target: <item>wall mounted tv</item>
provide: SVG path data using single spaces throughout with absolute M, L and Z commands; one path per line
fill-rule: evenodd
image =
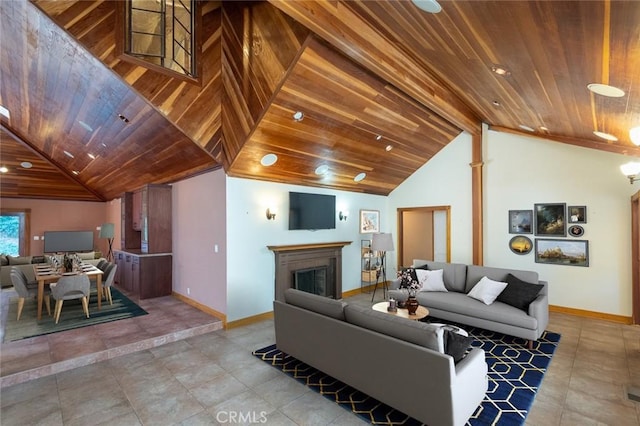
M 93 244 L 94 236 L 94 231 L 44 231 L 44 253 L 71 252 L 75 252 L 92 251 L 94 248 Z
M 336 209 L 335 211 L 336 200 L 335 196 L 329 195 L 305 193 L 293 192 L 289 192 L 289 230 L 307 230 L 330 229 L 335 229 Z

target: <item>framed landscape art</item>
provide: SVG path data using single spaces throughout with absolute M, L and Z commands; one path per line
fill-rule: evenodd
M 532 251 L 533 245 L 531 239 L 525 236 L 519 235 L 520 236 L 515 236 L 510 240 L 509 245 L 510 250 L 514 253 L 520 255 L 528 254 Z
M 556 265 L 573 266 L 578 266 L 589 267 L 588 240 L 571 240 L 549 239 L 539 238 L 535 240 L 535 262 L 540 263 Z
M 566 236 L 566 221 L 565 217 L 566 209 L 566 203 L 540 203 L 534 205 L 535 227 L 535 235 Z
M 528 234 L 532 233 L 533 215 L 533 210 L 509 210 L 509 233 L 516 234 Z

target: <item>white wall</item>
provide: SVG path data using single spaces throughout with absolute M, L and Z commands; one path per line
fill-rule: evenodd
M 172 197 L 172 211 L 173 219 L 172 228 L 173 250 L 173 290 L 223 314 L 227 311 L 227 282 L 226 209 L 225 205 L 226 175 L 222 169 L 184 180 L 173 184 Z M 218 244 L 218 254 L 213 248 Z
M 533 138 L 490 131 L 485 149 L 484 182 L 485 186 L 484 247 L 485 265 L 514 267 L 538 271 L 541 279 L 549 281 L 550 304 L 626 316 L 631 316 L 631 233 L 630 196 L 638 189 L 636 185 L 631 185 L 618 169 L 620 165 L 628 161 L 630 157 Z M 560 203 L 571 205 L 585 205 L 587 209 L 587 223 L 583 225 L 586 233 L 579 239 L 589 240 L 589 267 L 574 267 L 534 263 L 534 253 L 516 256 L 508 248 L 508 243 L 513 234 L 508 234 L 508 210 L 533 209 L 535 203 Z M 559 237 L 570 240 L 574 237 Z M 534 241 L 535 235 L 528 235 Z
M 359 209 L 381 210 L 381 232 L 388 232 L 390 228 L 385 227 L 387 212 L 387 197 L 356 193 L 235 178 L 227 178 L 227 243 L 228 247 L 227 302 L 227 320 L 231 321 L 271 311 L 274 294 L 275 261 L 273 253 L 266 246 L 324 242 L 351 241 L 352 243 L 343 248 L 343 292 L 360 287 L 360 256 Z M 288 195 L 289 191 L 336 195 L 336 229 L 312 231 L 288 231 Z M 267 220 L 265 214 L 267 207 L 276 209 L 276 220 Z M 347 221 L 338 221 L 337 213 L 348 209 L 349 215 Z
M 637 185 L 629 185 L 628 180 L 619 172 L 619 165 L 629 161 L 629 157 L 517 135 L 488 131 L 484 138 L 484 264 L 488 266 L 509 267 L 537 271 L 541 279 L 549 281 L 549 304 L 560 306 L 625 316 L 631 316 L 630 196 L 638 190 Z M 392 220 L 391 228 L 396 229 L 395 210 L 400 207 L 451 205 L 452 225 L 452 262 L 468 263 L 472 262 L 471 233 L 471 137 L 463 133 L 396 189 L 389 197 L 389 210 L 386 216 Z M 508 233 L 508 210 L 534 209 L 534 203 L 557 203 L 587 206 L 587 222 L 583 239 L 589 240 L 590 267 L 578 267 L 538 264 L 534 260 L 534 254 L 516 255 L 509 250 L 508 243 L 514 235 Z
M 471 138 L 469 134 L 462 133 L 439 152 L 429 162 L 419 169 L 392 192 L 389 197 L 389 210 L 386 215 L 389 219 L 388 227 L 394 231 L 394 243 L 397 248 L 397 209 L 406 207 L 451 206 L 451 261 L 457 263 L 471 263 L 473 254 L 471 244 L 472 221 L 471 214 L 472 203 L 471 192 Z M 395 277 L 397 265 L 397 255 L 388 256 L 389 264 Z

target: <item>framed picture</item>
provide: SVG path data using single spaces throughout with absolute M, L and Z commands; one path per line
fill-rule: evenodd
M 549 239 L 539 238 L 535 240 L 535 262 L 547 264 L 571 266 L 578 266 L 589 267 L 588 240 L 571 240 Z
M 509 233 L 516 234 L 532 234 L 533 214 L 533 210 L 509 210 Z
M 580 237 L 584 235 L 584 229 L 582 226 L 578 225 L 573 225 L 568 228 L 568 235 L 574 237 Z
M 376 210 L 360 210 L 360 233 L 376 233 L 380 232 L 380 212 Z
M 512 252 L 516 254 L 521 255 L 527 254 L 531 252 L 533 247 L 533 243 L 529 237 L 523 236 L 514 236 L 509 243 L 509 247 Z
M 565 218 L 566 208 L 566 203 L 542 203 L 534 205 L 535 227 L 535 235 L 566 236 L 566 222 Z
M 586 206 L 568 206 L 567 210 L 569 219 L 568 222 L 571 223 L 587 223 L 586 216 Z

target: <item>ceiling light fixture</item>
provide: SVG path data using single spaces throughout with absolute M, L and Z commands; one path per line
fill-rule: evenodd
M 315 170 L 315 174 L 318 175 L 325 175 L 329 170 L 329 169 L 328 165 L 319 165 Z
M 353 180 L 356 182 L 359 182 L 365 179 L 366 175 L 366 173 L 362 172 L 355 176 Z
M 303 112 L 299 111 L 296 111 L 293 115 L 293 119 L 298 122 L 303 120 L 304 116 Z
M 65 150 L 64 149 L 63 153 L 70 158 L 74 158 L 74 155 L 69 152 Z
M 520 124 L 522 125 L 519 125 L 519 128 L 526 131 L 530 132 L 534 132 L 536 130 L 532 128 L 532 127 L 524 125 Z
M 495 100 L 491 102 L 493 103 L 492 104 L 495 106 L 501 106 L 500 102 L 496 100 Z
M 10 114 L 8 109 L 1 105 L 0 106 L 0 114 L 8 119 L 10 118 Z
M 92 159 L 95 159 L 96 158 L 95 155 L 94 155 L 91 153 L 86 154 Z
M 125 123 L 129 123 L 130 121 L 129 119 L 122 114 L 118 114 L 118 118 L 124 122 Z
M 81 120 L 79 120 L 78 123 L 85 129 L 90 132 L 93 132 L 93 128 L 83 121 Z
M 382 136 L 381 135 L 377 135 L 375 139 L 376 140 L 378 141 L 382 139 Z
M 0 173 L 6 173 L 8 172 L 8 168 L 6 166 L 2 166 L 1 168 L 0 166 Z
M 616 87 L 605 84 L 593 83 L 587 85 L 587 88 L 594 93 L 604 96 L 609 97 L 622 97 L 626 94 L 624 91 Z
M 387 145 L 385 148 L 386 151 L 388 152 L 392 150 L 393 148 L 393 146 L 391 145 Z
M 33 167 L 33 164 L 31 162 L 25 161 L 20 163 L 21 167 L 26 168 L 24 169 L 29 169 Z
M 79 173 L 79 171 L 75 170 L 74 170 L 71 172 L 75 175 L 78 175 Z
M 274 153 L 270 153 L 265 155 L 264 155 L 260 161 L 263 166 L 267 167 L 271 166 L 276 163 L 278 159 L 277 155 L 273 154 Z
M 415 6 L 424 11 L 430 13 L 435 14 L 441 12 L 442 8 L 440 4 L 435 0 L 412 0 Z
M 544 126 L 540 126 L 539 128 L 541 131 L 548 132 L 549 130 L 548 128 Z
M 492 72 L 493 72 L 498 75 L 503 77 L 507 77 L 511 75 L 511 72 L 507 69 L 504 67 L 497 65 L 493 65 L 491 68 Z
M 629 133 L 631 141 L 634 145 L 639 146 L 640 146 L 640 126 L 630 129 Z
M 617 137 L 611 134 L 603 132 L 598 131 L 594 131 L 593 134 L 603 139 L 610 141 L 617 141 L 618 139 Z
M 629 162 L 620 166 L 621 171 L 630 181 L 630 185 L 637 181 L 640 181 L 640 162 Z

